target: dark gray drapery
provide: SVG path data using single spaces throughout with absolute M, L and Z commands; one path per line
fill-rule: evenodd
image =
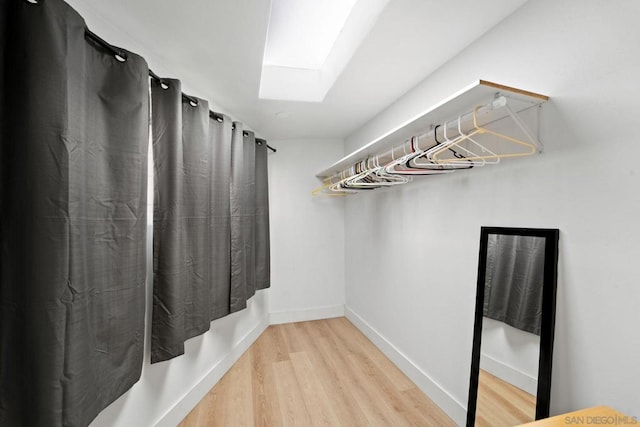
M 209 330 L 211 321 L 230 314 L 231 249 L 230 204 L 231 141 L 231 121 L 223 116 L 221 122 L 209 116 L 207 101 L 199 99 L 196 107 L 181 97 L 180 81 L 163 79 L 164 85 L 152 81 L 153 117 L 153 142 L 155 173 L 154 232 L 154 286 L 151 357 L 153 363 L 170 359 L 184 353 L 184 341 Z
M 256 287 L 255 242 L 255 223 L 256 203 L 255 180 L 255 136 L 252 132 L 244 131 L 242 123 L 235 122 L 231 142 L 231 275 L 230 311 L 235 312 L 246 308 L 248 299 L 255 294 Z
M 166 79 L 162 84 L 152 81 L 152 121 L 155 182 L 154 199 L 154 276 L 151 359 L 153 363 L 166 360 L 184 353 L 184 341 L 208 331 L 210 326 L 210 250 L 209 243 L 210 217 L 210 155 L 208 102 L 199 98 L 195 106 L 181 96 L 181 85 L 179 81 Z
M 210 119 L 210 127 L 211 167 L 212 168 L 210 189 L 211 195 L 211 218 L 209 235 L 211 239 L 211 261 L 210 265 L 212 289 L 212 312 L 211 321 L 230 314 L 231 260 L 230 192 L 231 170 L 231 147 L 232 121 L 227 117 L 223 117 L 221 122 L 213 118 Z
M 255 160 L 255 174 L 256 202 L 255 213 L 256 217 L 255 224 L 255 277 L 256 289 L 264 289 L 270 287 L 270 242 L 269 219 L 268 169 L 268 149 L 265 141 L 260 140 L 256 145 Z
M 244 246 L 243 214 L 245 209 L 242 194 L 244 187 L 244 179 L 243 164 L 244 158 L 243 127 L 242 123 L 234 123 L 233 127 L 231 145 L 231 170 L 230 193 L 230 216 L 231 238 L 231 249 L 230 253 L 231 261 L 230 312 L 235 312 L 246 308 L 246 301 L 247 297 L 246 288 L 246 270 L 244 266 L 243 250 Z
M 246 283 L 245 281 L 247 300 L 255 295 L 256 287 L 256 198 L 256 178 L 255 174 L 256 160 L 256 148 L 257 146 L 254 132 L 249 131 L 245 131 L 243 138 L 244 159 L 242 165 L 244 174 L 245 186 L 241 195 L 243 200 L 245 212 L 243 216 L 243 264 L 246 271 Z
M 127 62 L 119 62 L 111 53 L 85 38 L 85 21 L 62 0 L 48 0 L 33 4 L 23 1 L 3 1 L 0 7 L 1 92 L 0 153 L 0 290 L 1 294 L 0 379 L 0 426 L 84 426 L 139 379 L 143 356 L 145 296 L 145 257 L 148 124 L 148 68 L 143 59 L 129 52 Z
M 186 243 L 184 254 L 184 264 L 186 272 L 185 283 L 185 338 L 192 338 L 210 330 L 210 290 L 211 281 L 210 274 L 211 253 L 209 232 L 210 226 L 210 175 L 209 110 L 207 101 L 199 99 L 196 105 L 192 105 L 188 100 L 182 99 L 182 110 L 183 177 L 184 181 L 182 196 L 184 219 L 184 236 Z
M 186 270 L 184 266 L 186 242 L 183 223 L 184 219 L 182 194 L 184 185 L 183 176 L 182 109 L 180 81 L 166 79 L 166 90 L 154 79 L 151 83 L 153 152 L 154 172 L 153 255 L 154 280 L 152 314 L 151 362 L 163 361 L 184 353 L 185 329 L 185 320 Z
M 484 316 L 506 323 L 516 328 L 539 335 L 541 318 L 545 252 L 545 238 L 532 236 L 498 235 L 491 233 L 488 237 L 487 250 L 487 261 L 485 281 L 485 295 L 483 311 Z

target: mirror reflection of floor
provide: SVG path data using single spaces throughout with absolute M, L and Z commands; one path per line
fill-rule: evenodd
M 498 378 L 483 370 L 480 370 L 476 416 L 476 427 L 509 427 L 527 422 L 534 421 L 535 415 L 536 397 Z

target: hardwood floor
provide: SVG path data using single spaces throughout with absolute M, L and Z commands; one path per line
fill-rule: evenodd
M 270 326 L 186 418 L 180 425 L 184 427 L 209 426 L 385 426 L 454 426 L 455 424 L 361 333 L 345 317 L 332 319 Z
M 509 427 L 533 421 L 535 418 L 536 406 L 536 397 L 506 382 L 483 370 L 480 370 L 476 417 L 476 427 Z

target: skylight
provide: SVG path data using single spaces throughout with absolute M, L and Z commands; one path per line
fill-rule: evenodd
M 264 65 L 279 66 L 306 69 L 320 69 L 323 65 L 346 22 L 356 0 L 326 0 L 322 1 L 304 0 L 272 0 L 271 12 L 264 58 Z
M 272 0 L 270 19 L 263 62 L 259 97 L 263 99 L 271 99 L 316 102 L 321 102 L 351 58 L 356 49 L 373 26 L 388 0 Z

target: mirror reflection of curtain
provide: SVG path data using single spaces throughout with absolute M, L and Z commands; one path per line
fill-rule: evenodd
M 541 322 L 544 263 L 545 239 L 541 237 L 527 236 L 501 235 L 492 234 L 488 236 L 487 255 L 487 264 L 485 282 L 485 296 L 483 310 L 484 316 L 503 322 L 519 329 L 539 335 Z
M 100 411 L 129 389 L 140 377 L 143 358 L 145 308 L 148 134 L 149 130 L 148 69 L 144 59 L 129 52 L 122 63 L 110 52 L 85 37 L 85 21 L 62 0 L 47 0 L 34 4 L 24 1 L 0 1 L 0 101 L 2 112 L 0 116 L 0 376 L 0 426 L 87 426 Z

